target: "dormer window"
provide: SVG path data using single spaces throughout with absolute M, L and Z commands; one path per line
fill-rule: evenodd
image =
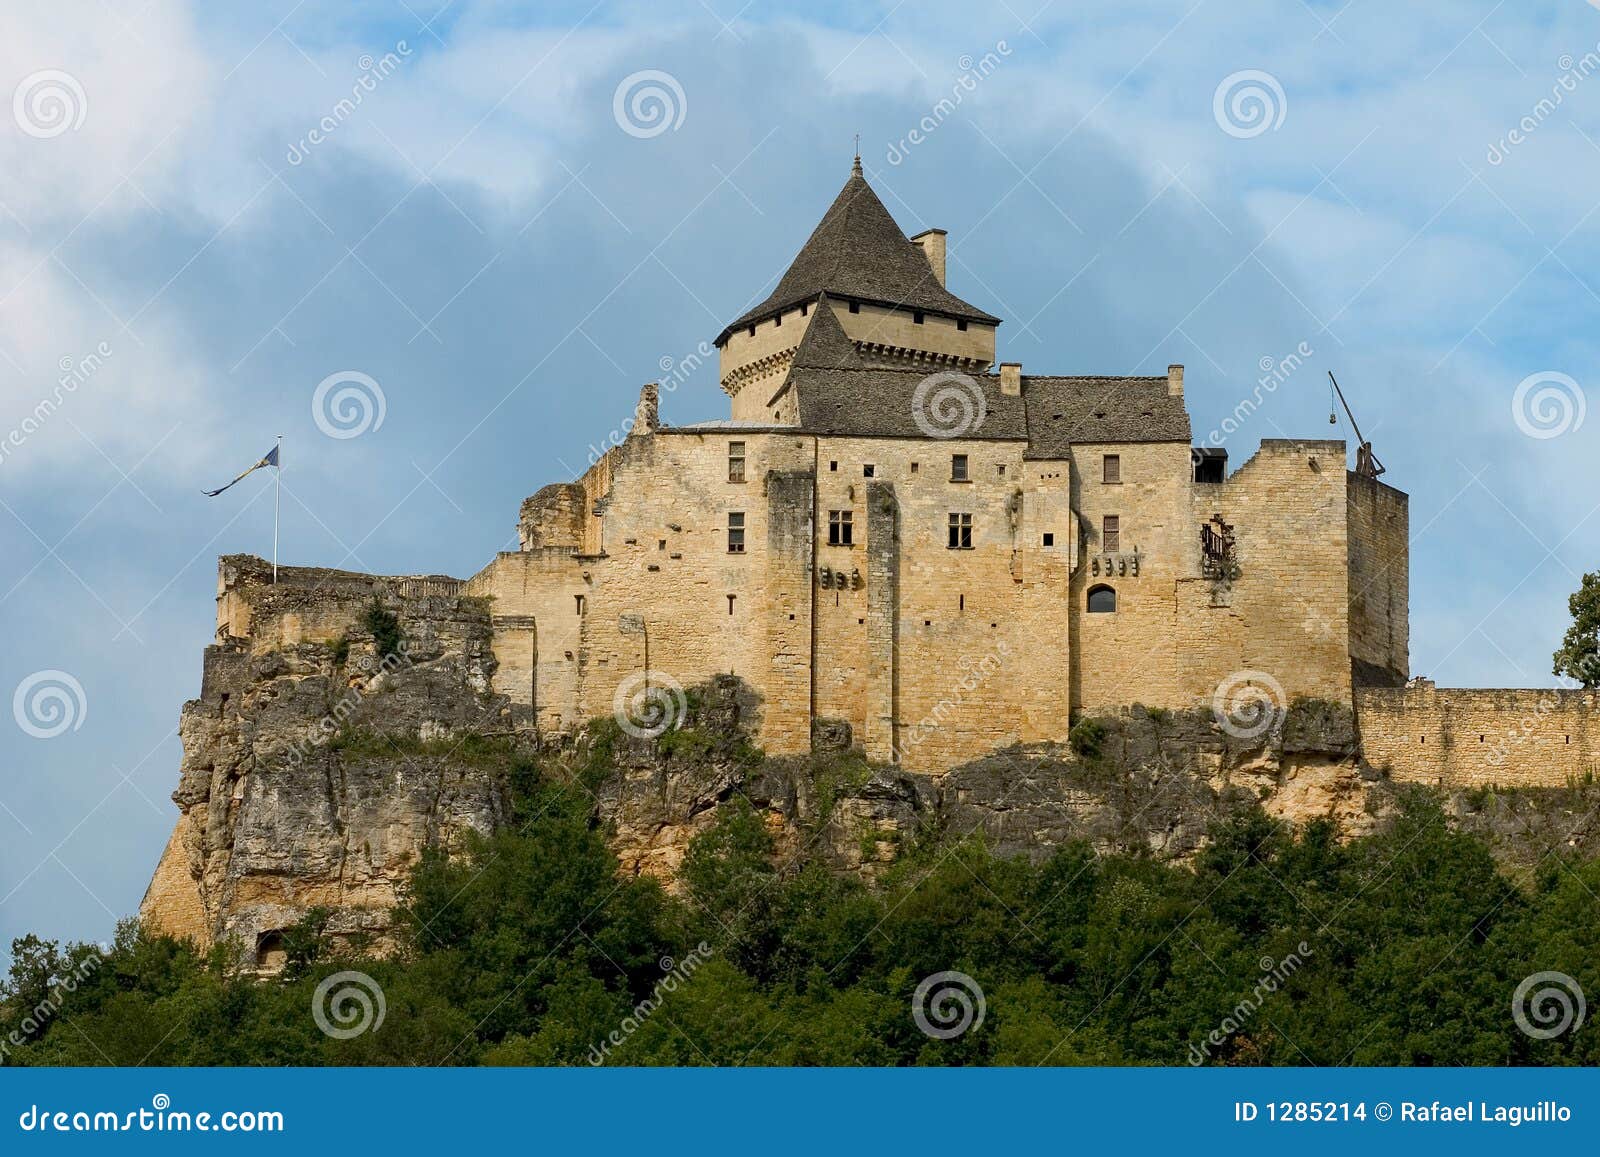
M 849 302 L 849 312 L 853 314 L 858 314 L 860 311 L 860 303 L 853 300 Z

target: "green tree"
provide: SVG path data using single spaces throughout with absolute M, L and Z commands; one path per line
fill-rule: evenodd
M 1571 678 L 1586 688 L 1600 687 L 1600 571 L 1583 575 L 1579 590 L 1570 596 L 1568 605 L 1573 621 L 1564 636 L 1561 647 L 1554 653 L 1553 670 L 1555 674 Z

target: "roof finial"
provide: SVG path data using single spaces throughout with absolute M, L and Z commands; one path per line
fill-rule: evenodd
M 860 135 L 858 131 L 854 136 L 855 144 L 855 149 L 852 170 L 853 175 L 862 175 L 862 168 L 859 144 L 860 140 Z

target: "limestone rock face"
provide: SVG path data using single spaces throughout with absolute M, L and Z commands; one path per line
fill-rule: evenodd
M 425 847 L 454 847 L 468 830 L 489 834 L 504 821 L 504 785 L 461 751 L 459 738 L 494 726 L 503 704 L 487 692 L 493 671 L 488 611 L 479 601 L 441 594 L 402 598 L 374 587 L 366 594 L 396 618 L 401 648 L 386 655 L 357 616 L 338 638 L 267 643 L 227 636 L 207 650 L 201 697 L 184 706 L 180 726 L 184 755 L 175 800 L 181 815 L 140 910 L 145 925 L 208 945 L 225 941 L 235 945 L 246 968 L 272 953 L 277 934 L 318 907 L 331 910 L 327 931 L 336 942 L 361 938 L 381 951 L 391 943 L 394 904 L 411 866 Z

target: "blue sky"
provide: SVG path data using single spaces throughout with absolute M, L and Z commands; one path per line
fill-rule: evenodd
M 66 672 L 83 688 L 66 731 L 48 739 L 0 726 L 0 942 L 27 931 L 98 940 L 136 906 L 174 819 L 180 704 L 198 692 L 202 648 L 213 637 L 216 554 L 271 550 L 272 491 L 263 472 L 214 501 L 202 497 L 285 436 L 282 559 L 387 573 L 471 573 L 514 542 L 517 502 L 546 482 L 572 477 L 630 413 L 638 391 L 766 293 L 846 177 L 857 131 L 868 176 L 905 230 L 949 229 L 952 289 L 1002 318 L 1000 355 L 1038 373 L 1156 373 L 1183 361 L 1197 437 L 1222 423 L 1270 364 L 1305 346 L 1313 353 L 1226 441 L 1236 464 L 1265 436 L 1331 437 L 1325 369 L 1337 373 L 1394 483 L 1412 495 L 1412 671 L 1455 685 L 1544 685 L 1578 575 L 1599 566 L 1600 371 L 1600 10 L 1588 3 L 1194 2 L 751 4 L 300 3 L 212 6 L 169 0 L 81 0 L 12 12 L 0 53 L 0 261 L 0 690 L 8 697 L 39 672 Z M 327 437 L 312 413 L 317 383 L 344 370 L 367 374 L 384 396 L 384 420 L 354 438 Z M 711 362 L 664 401 L 675 423 L 726 414 Z M 629 119 L 625 78 L 663 72 L 670 125 Z M 99 363 L 65 392 L 57 379 L 93 355 Z

